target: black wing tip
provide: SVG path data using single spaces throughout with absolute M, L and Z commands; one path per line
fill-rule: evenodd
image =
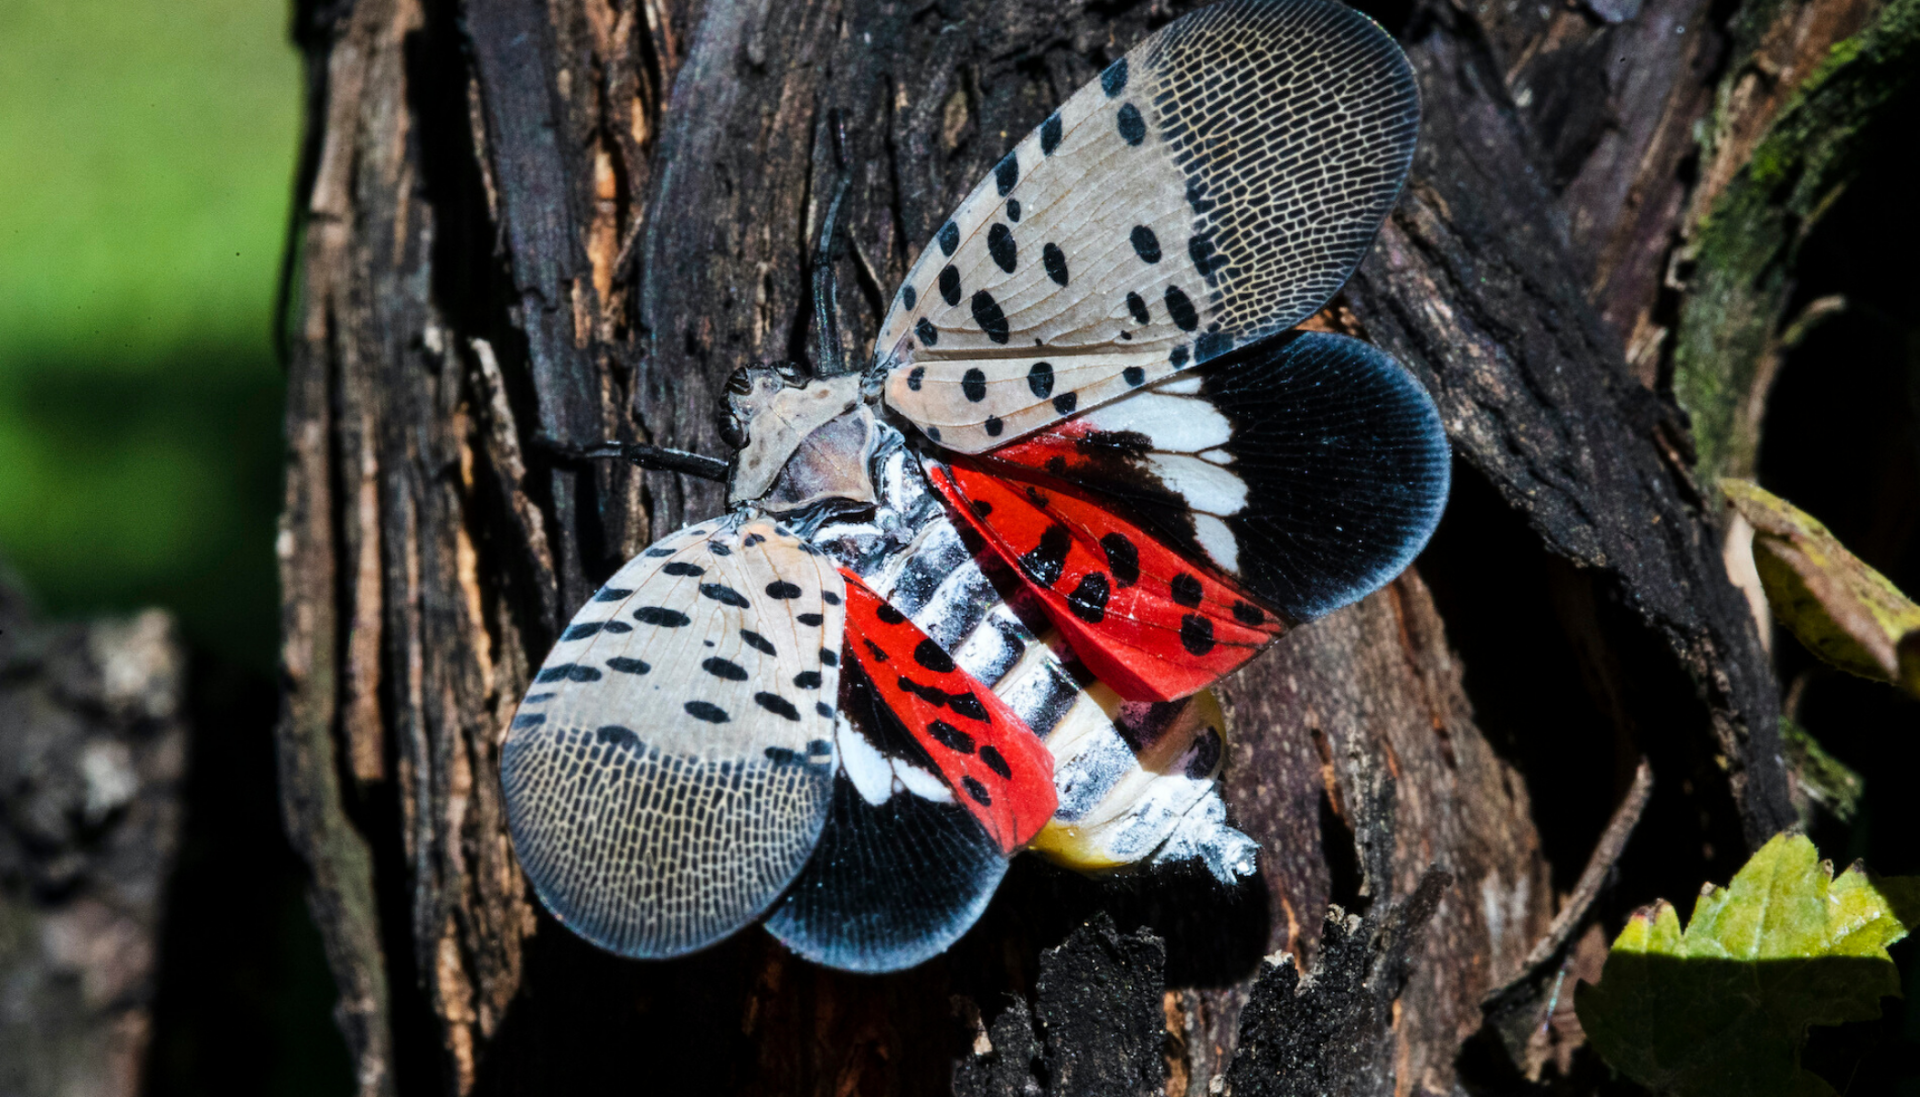
M 898 792 L 880 806 L 868 804 L 844 775 L 836 779 L 833 813 L 811 861 L 764 924 L 768 932 L 799 957 L 830 968 L 868 974 L 882 974 L 916 967 L 945 952 L 980 920 L 1006 872 L 1008 861 L 966 809 Z
M 1452 452 L 1439 409 L 1423 385 L 1392 355 L 1358 339 L 1329 333 L 1297 332 L 1262 344 L 1249 354 L 1232 356 L 1204 370 L 1207 394 L 1239 423 L 1244 434 L 1231 447 L 1248 475 L 1272 478 L 1252 496 L 1289 507 L 1288 512 L 1252 516 L 1241 531 L 1243 574 L 1254 591 L 1291 622 L 1305 622 L 1355 602 L 1392 581 L 1414 561 L 1438 528 L 1451 486 Z M 1296 528 L 1311 522 L 1316 546 L 1299 537 L 1263 539 L 1251 526 Z

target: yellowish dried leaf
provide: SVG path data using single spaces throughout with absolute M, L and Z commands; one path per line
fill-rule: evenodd
M 1890 581 L 1850 552 L 1824 525 L 1786 501 L 1745 480 L 1723 479 L 1718 484 L 1731 505 L 1754 529 L 1753 558 L 1775 618 L 1821 659 L 1850 673 L 1899 685 L 1920 697 L 1920 608 Z

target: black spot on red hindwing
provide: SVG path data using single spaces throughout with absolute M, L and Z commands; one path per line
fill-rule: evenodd
M 1143 142 L 1146 132 L 1145 121 L 1137 107 L 1130 102 L 1122 105 L 1117 113 L 1116 126 L 1120 135 L 1129 145 L 1138 146 Z
M 753 648 L 767 655 L 777 655 L 777 650 L 772 642 L 757 632 L 742 628 L 740 632 L 741 637 Z
M 970 507 L 977 516 L 984 518 L 988 516 L 992 513 L 993 507 L 988 501 L 975 499 L 969 501 Z
M 1126 304 L 1131 315 L 1137 324 L 1146 325 L 1151 322 L 1151 317 L 1146 304 L 1137 292 L 1129 291 L 1126 297 Z
M 800 586 L 784 580 L 775 580 L 767 585 L 765 589 L 768 596 L 778 600 L 786 600 L 800 597 L 802 592 Z
M 701 663 L 702 669 L 717 677 L 732 681 L 745 681 L 749 676 L 748 671 L 732 661 L 717 657 L 709 657 Z
M 971 309 L 974 320 L 991 341 L 997 344 L 1008 343 L 1010 332 L 1008 322 L 1000 306 L 986 290 L 975 292 L 971 299 Z
M 1190 298 L 1178 286 L 1168 285 L 1165 290 L 1164 299 L 1170 315 L 1181 330 L 1191 332 L 1197 328 L 1199 320 L 1197 312 Z
M 1243 624 L 1256 627 L 1262 625 L 1265 621 L 1265 614 L 1261 609 L 1245 601 L 1236 601 L 1232 608 L 1232 613 L 1236 620 Z
M 1017 263 L 1017 247 L 1011 231 L 1005 224 L 997 222 L 991 226 L 988 236 L 988 248 L 990 256 L 1005 273 L 1013 273 Z
M 1067 462 L 1063 456 L 1057 455 L 1047 458 L 1044 468 L 1048 473 L 1057 477 L 1063 477 L 1067 470 Z
M 871 658 L 876 662 L 883 663 L 888 661 L 888 654 L 870 638 L 862 638 L 862 643 L 867 649 Z
M 988 790 L 977 780 L 970 776 L 962 775 L 963 788 L 972 799 L 982 806 L 991 806 L 992 801 Z
M 668 628 L 682 627 L 689 624 L 691 619 L 686 615 L 664 607 L 646 606 L 634 610 L 633 617 L 642 624 Z
M 957 305 L 961 296 L 961 284 L 957 269 L 949 265 L 942 268 L 937 278 L 937 285 L 943 298 L 949 306 Z
M 1013 776 L 1011 768 L 999 751 L 989 743 L 979 749 L 978 756 L 985 765 L 1003 779 L 1009 779 Z
M 704 583 L 699 585 L 699 590 L 702 595 L 724 605 L 740 608 L 750 607 L 750 602 L 743 594 L 724 584 L 716 583 Z
M 1062 137 L 1062 124 L 1060 116 L 1057 112 L 1043 122 L 1040 133 L 1042 151 L 1044 155 L 1050 156 L 1060 144 Z
M 956 667 L 950 655 L 930 638 L 921 640 L 913 652 L 914 661 L 924 668 L 935 673 L 944 674 L 951 673 Z
M 791 703 L 775 694 L 763 691 L 755 693 L 754 698 L 755 702 L 768 711 L 792 721 L 798 721 L 800 717 L 798 710 Z
M 1199 656 L 1208 654 L 1215 646 L 1211 621 L 1206 617 L 1196 614 L 1188 614 L 1183 617 L 1180 633 L 1183 646 L 1189 653 Z
M 879 620 L 886 624 L 893 625 L 904 623 L 907 619 L 902 613 L 890 604 L 885 602 L 881 602 L 876 606 L 875 613 Z
M 918 697 L 934 707 L 945 707 L 948 702 L 948 695 L 937 687 L 923 685 L 907 676 L 897 676 L 896 686 L 901 692 Z
M 990 722 L 989 712 L 973 692 L 946 695 L 947 705 L 958 714 L 979 722 Z
M 1106 575 L 1099 572 L 1090 572 L 1083 576 L 1076 588 L 1067 597 L 1068 608 L 1077 617 L 1090 624 L 1098 624 L 1103 620 L 1110 590 Z
M 981 369 L 974 367 L 968 369 L 963 376 L 961 382 L 962 393 L 969 402 L 978 403 L 985 399 L 987 392 L 987 383 L 986 376 Z
M 1129 587 L 1139 580 L 1140 572 L 1137 546 L 1124 534 L 1111 531 L 1099 540 L 1105 553 L 1109 569 L 1119 587 Z
M 1071 542 L 1071 534 L 1065 526 L 1059 523 L 1048 525 L 1036 547 L 1020 557 L 1019 564 L 1036 583 L 1049 588 L 1059 580 Z
M 1170 581 L 1172 599 L 1179 605 L 1190 607 L 1199 607 L 1203 597 L 1203 589 L 1198 579 L 1190 573 L 1179 573 Z
M 1060 286 L 1066 286 L 1069 281 L 1069 272 L 1063 250 L 1055 243 L 1049 242 L 1044 245 L 1042 253 L 1043 266 L 1050 279 Z
M 1156 263 L 1160 260 L 1162 253 L 1157 237 L 1149 227 L 1137 224 L 1130 232 L 1130 242 L 1138 257 L 1144 262 L 1151 264 Z
M 929 347 L 935 346 L 938 341 L 938 331 L 925 316 L 916 321 L 915 331 L 924 346 Z
M 1037 397 L 1044 398 L 1051 394 L 1054 384 L 1053 368 L 1050 362 L 1038 361 L 1031 366 L 1028 373 L 1029 390 Z
M 951 257 L 957 248 L 959 241 L 959 231 L 956 224 L 950 220 L 944 224 L 935 237 L 944 256 Z
M 959 753 L 974 754 L 975 744 L 971 736 L 950 724 L 938 719 L 929 722 L 927 729 L 929 735 L 944 746 Z
M 695 700 L 685 703 L 684 711 L 697 719 L 717 724 L 730 721 L 730 716 L 726 711 L 715 705 L 708 702 Z

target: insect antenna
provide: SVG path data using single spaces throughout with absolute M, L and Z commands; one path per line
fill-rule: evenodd
M 818 343 L 816 357 L 816 376 L 831 377 L 848 372 L 838 327 L 835 305 L 837 287 L 833 263 L 833 253 L 840 211 L 851 184 L 851 167 L 846 152 L 844 120 L 840 110 L 831 111 L 829 127 L 838 172 L 833 192 L 823 219 L 813 258 L 812 279 L 813 300 Z
M 680 473 L 702 479 L 723 482 L 728 478 L 730 462 L 687 451 L 616 440 L 610 440 L 584 445 L 574 445 L 561 442 L 543 433 L 535 437 L 533 444 L 555 458 L 567 461 L 581 461 L 601 459 L 624 459 L 643 469 Z

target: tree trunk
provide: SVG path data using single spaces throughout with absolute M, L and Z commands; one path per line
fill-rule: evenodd
M 52 626 L 34 620 L 21 596 L 0 572 L 0 1094 L 132 1097 L 142 1092 L 143 1070 L 154 1028 L 163 914 L 181 835 L 188 738 L 186 656 L 167 613 L 152 609 L 131 618 Z
M 680 962 L 632 963 L 593 950 L 541 912 L 517 869 L 504 828 L 497 745 L 531 670 L 594 585 L 659 533 L 722 510 L 717 487 L 663 473 L 553 463 L 539 441 L 619 437 L 723 454 L 711 409 L 736 366 L 804 356 L 807 252 L 834 169 L 824 119 L 845 115 L 855 169 L 840 295 L 851 347 L 870 344 L 887 296 L 944 215 L 1011 144 L 1142 35 L 1196 5 L 1183 0 L 1047 5 L 1008 0 L 465 0 L 306 0 L 295 29 L 309 60 L 309 127 L 289 298 L 289 480 L 281 541 L 286 709 L 279 733 L 286 823 L 313 872 L 312 903 L 341 992 L 339 1012 L 364 1094 L 538 1091 L 609 1084 L 701 1093 L 1171 1092 L 1265 1093 L 1316 1032 L 1349 1034 L 1353 1054 L 1315 1059 L 1320 1092 L 1440 1092 L 1558 1065 L 1590 1073 L 1556 976 L 1594 972 L 1594 920 L 1657 895 L 1684 896 L 1795 818 L 1778 739 L 1779 693 L 1747 603 L 1726 576 L 1716 507 L 1691 473 L 1687 422 L 1668 396 L 1678 299 L 1668 264 L 1816 56 L 1876 15 L 1876 0 L 1752 0 L 1731 25 L 1705 0 L 1588 0 L 1588 5 L 1370 5 L 1412 57 L 1425 100 L 1421 147 L 1408 191 L 1349 289 L 1316 323 L 1368 337 L 1410 365 L 1438 400 L 1459 459 L 1449 517 L 1417 566 L 1378 594 L 1289 636 L 1222 689 L 1235 737 L 1224 787 L 1236 824 L 1263 845 L 1262 875 L 1236 892 L 1180 872 L 1093 883 L 1020 861 L 980 926 L 944 958 L 878 979 L 812 968 L 753 930 Z M 1279 994 L 1294 969 L 1261 964 L 1281 948 L 1324 974 L 1308 997 Z M 1746 78 L 1764 49 L 1804 63 L 1758 95 Z M 1113 1026 L 1073 1025 L 1117 972 Z M 1704 163 L 1693 132 L 1708 117 L 1722 136 Z M 1331 903 L 1364 920 L 1324 922 Z

